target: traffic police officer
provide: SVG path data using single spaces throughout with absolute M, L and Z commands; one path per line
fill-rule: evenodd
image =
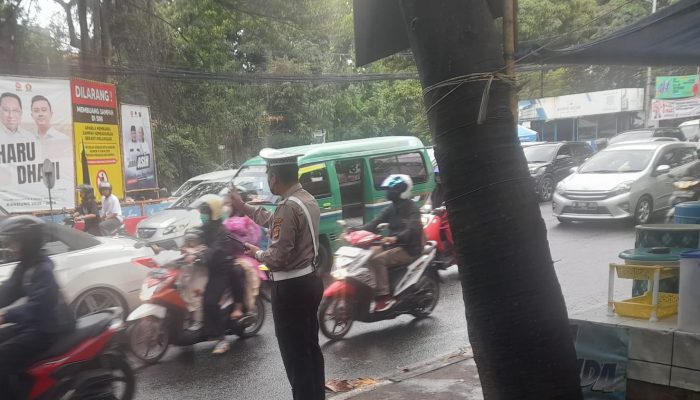
M 323 283 L 315 272 L 315 263 L 318 251 L 320 212 L 317 202 L 298 182 L 297 154 L 287 154 L 275 149 L 263 149 L 259 154 L 267 163 L 268 184 L 272 193 L 281 197 L 274 214 L 261 207 L 254 207 L 244 203 L 236 190 L 230 192 L 232 206 L 242 211 L 259 225 L 268 227 L 270 240 L 268 249 L 264 251 L 251 244 L 246 243 L 246 253 L 269 267 L 272 283 L 272 306 L 275 331 L 283 361 L 295 400 L 310 400 L 325 399 L 324 359 L 319 344 L 317 311 L 322 297 Z

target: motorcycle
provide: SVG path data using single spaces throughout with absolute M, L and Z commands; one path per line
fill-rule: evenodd
M 134 373 L 122 350 L 124 325 L 122 319 L 122 310 L 118 308 L 110 308 L 83 317 L 77 320 L 76 327 L 74 331 L 59 338 L 50 349 L 37 358 L 36 362 L 21 376 L 15 378 L 12 383 L 13 392 L 18 394 L 20 399 L 38 400 L 71 399 L 98 399 L 131 400 L 135 395 L 135 380 Z
M 409 265 L 389 269 L 390 287 L 396 302 L 389 310 L 374 312 L 374 274 L 368 263 L 372 253 L 371 246 L 382 245 L 381 236 L 367 231 L 344 232 L 343 237 L 350 245 L 341 247 L 336 251 L 334 263 L 331 273 L 334 281 L 324 292 L 319 311 L 320 328 L 325 337 L 336 341 L 347 335 L 354 321 L 371 322 L 391 319 L 404 314 L 411 314 L 418 318 L 427 317 L 434 309 L 439 299 L 439 279 L 435 263 L 436 243 L 428 241 L 422 254 Z M 380 224 L 379 229 L 384 230 L 387 224 Z M 344 225 L 342 219 L 339 224 Z
M 141 361 L 148 364 L 155 364 L 162 358 L 170 345 L 188 346 L 209 340 L 203 333 L 201 298 L 206 284 L 207 276 L 206 267 L 187 262 L 184 257 L 179 257 L 161 266 L 155 259 L 153 267 L 143 283 L 140 295 L 143 304 L 134 310 L 127 318 L 129 347 L 132 353 Z M 262 300 L 264 296 L 262 290 L 255 300 L 254 305 L 243 318 L 236 320 L 228 318 L 233 309 L 233 301 L 229 292 L 221 300 L 221 317 L 227 319 L 226 335 L 236 335 L 242 338 L 254 336 L 262 328 L 265 318 L 265 308 Z M 259 274 L 262 280 L 265 273 L 266 267 L 259 265 Z
M 673 223 L 675 219 L 675 209 L 676 205 L 685 202 L 700 200 L 700 179 L 692 176 L 686 176 L 688 177 L 683 177 L 673 183 L 675 189 L 670 199 L 671 207 L 666 216 L 666 223 Z
M 430 212 L 422 214 L 422 220 L 424 227 L 424 233 L 427 240 L 436 243 L 436 253 L 435 262 L 438 269 L 443 270 L 456 263 L 456 258 L 454 250 L 454 244 L 448 219 L 446 207 L 442 206 L 431 210 Z

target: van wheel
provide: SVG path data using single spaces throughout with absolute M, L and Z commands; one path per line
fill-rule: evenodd
M 330 249 L 330 245 L 325 237 L 320 238 L 318 257 L 317 256 L 318 269 L 321 274 L 326 274 L 330 273 L 331 268 L 332 264 L 332 253 Z
M 644 224 L 648 223 L 651 218 L 653 211 L 653 204 L 651 198 L 647 195 L 643 195 L 639 200 L 635 208 L 634 221 L 636 225 Z

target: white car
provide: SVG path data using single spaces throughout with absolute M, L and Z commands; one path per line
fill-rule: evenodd
M 236 169 L 229 169 L 227 170 L 223 170 L 202 174 L 191 178 L 185 182 L 174 192 L 170 196 L 167 201 L 172 202 L 176 201 L 181 196 L 203 182 L 223 180 L 231 180 L 236 174 L 238 170 Z
M 78 317 L 95 311 L 115 306 L 122 307 L 125 315 L 141 303 L 138 296 L 142 284 L 153 262 L 154 253 L 148 246 L 138 249 L 134 246 L 136 242 L 129 238 L 96 237 L 63 225 L 47 223 L 48 229 L 47 244 L 43 247 L 55 264 L 54 272 L 68 303 Z M 17 263 L 4 259 L 5 253 L 0 253 L 0 282 L 9 279 Z
M 696 153 L 697 149 L 694 143 L 674 141 L 653 141 L 655 142 L 619 144 L 610 146 L 591 157 L 580 167 L 557 185 L 552 204 L 554 215 L 562 222 L 581 220 L 622 219 L 633 219 L 636 224 L 647 224 L 654 213 L 671 207 L 670 199 L 674 189 L 673 182 L 679 177 L 684 176 L 687 170 L 697 162 Z
M 140 222 L 137 226 L 137 238 L 167 249 L 173 249 L 181 246 L 187 229 L 199 227 L 201 223 L 199 212 L 197 208 L 199 199 L 206 194 L 215 194 L 219 195 L 226 192 L 231 180 L 226 178 L 220 180 L 203 182 L 188 191 L 166 209 L 155 214 Z

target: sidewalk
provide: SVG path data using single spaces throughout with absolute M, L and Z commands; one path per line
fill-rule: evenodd
M 379 380 L 377 384 L 330 397 L 333 400 L 411 400 L 415 399 L 448 400 L 482 400 L 483 397 L 476 367 L 470 347 L 461 352 L 450 354 L 429 362 L 419 364 L 404 368 L 399 373 Z

